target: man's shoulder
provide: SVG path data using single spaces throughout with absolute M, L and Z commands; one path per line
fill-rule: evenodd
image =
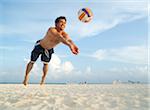
M 69 35 L 65 32 L 63 30 L 62 34 L 64 38 L 69 39 L 70 39 Z
M 48 32 L 56 33 L 57 31 L 55 27 L 50 27 L 48 30 Z
M 49 27 L 48 31 L 49 30 L 56 30 L 56 28 L 54 27 Z

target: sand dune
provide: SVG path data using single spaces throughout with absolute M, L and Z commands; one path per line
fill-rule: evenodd
M 148 94 L 149 86 L 147 85 L 133 84 L 129 85 L 125 84 L 111 85 L 98 84 L 96 85 L 92 84 L 82 85 L 73 84 L 65 85 L 45 85 L 43 86 L 31 84 L 26 87 L 20 84 L 0 84 L 0 110 L 148 110 L 149 108 L 148 104 L 150 103 L 150 98 Z

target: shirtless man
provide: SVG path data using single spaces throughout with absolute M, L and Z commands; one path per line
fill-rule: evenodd
M 43 74 L 42 79 L 40 83 L 41 85 L 45 83 L 44 82 L 46 75 L 48 71 L 48 63 L 50 62 L 51 58 L 51 57 L 54 52 L 53 48 L 57 45 L 62 42 L 64 44 L 68 46 L 73 54 L 77 55 L 79 53 L 79 49 L 78 48 L 73 42 L 66 32 L 64 32 L 64 31 L 66 24 L 66 18 L 63 16 L 59 16 L 61 17 L 56 18 L 55 23 L 55 27 L 50 27 L 47 32 L 44 38 L 40 40 L 37 41 L 33 50 L 32 51 L 31 56 L 31 60 L 27 65 L 25 73 L 25 77 L 23 83 L 25 85 L 29 84 L 28 83 L 28 79 L 29 73 L 31 70 L 33 66 L 35 61 L 38 59 L 39 55 L 41 55 L 41 61 L 43 61 Z

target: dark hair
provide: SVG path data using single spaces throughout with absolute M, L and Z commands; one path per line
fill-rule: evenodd
M 59 22 L 60 19 L 65 19 L 63 20 L 67 21 L 66 18 L 67 17 L 61 16 L 59 18 L 58 16 L 55 20 L 55 24 Z

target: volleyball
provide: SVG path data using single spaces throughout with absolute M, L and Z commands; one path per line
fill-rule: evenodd
M 93 13 L 92 13 L 91 9 L 87 8 L 83 8 L 79 10 L 78 13 L 78 19 L 83 22 L 86 23 L 90 22 L 91 21 L 93 17 Z

